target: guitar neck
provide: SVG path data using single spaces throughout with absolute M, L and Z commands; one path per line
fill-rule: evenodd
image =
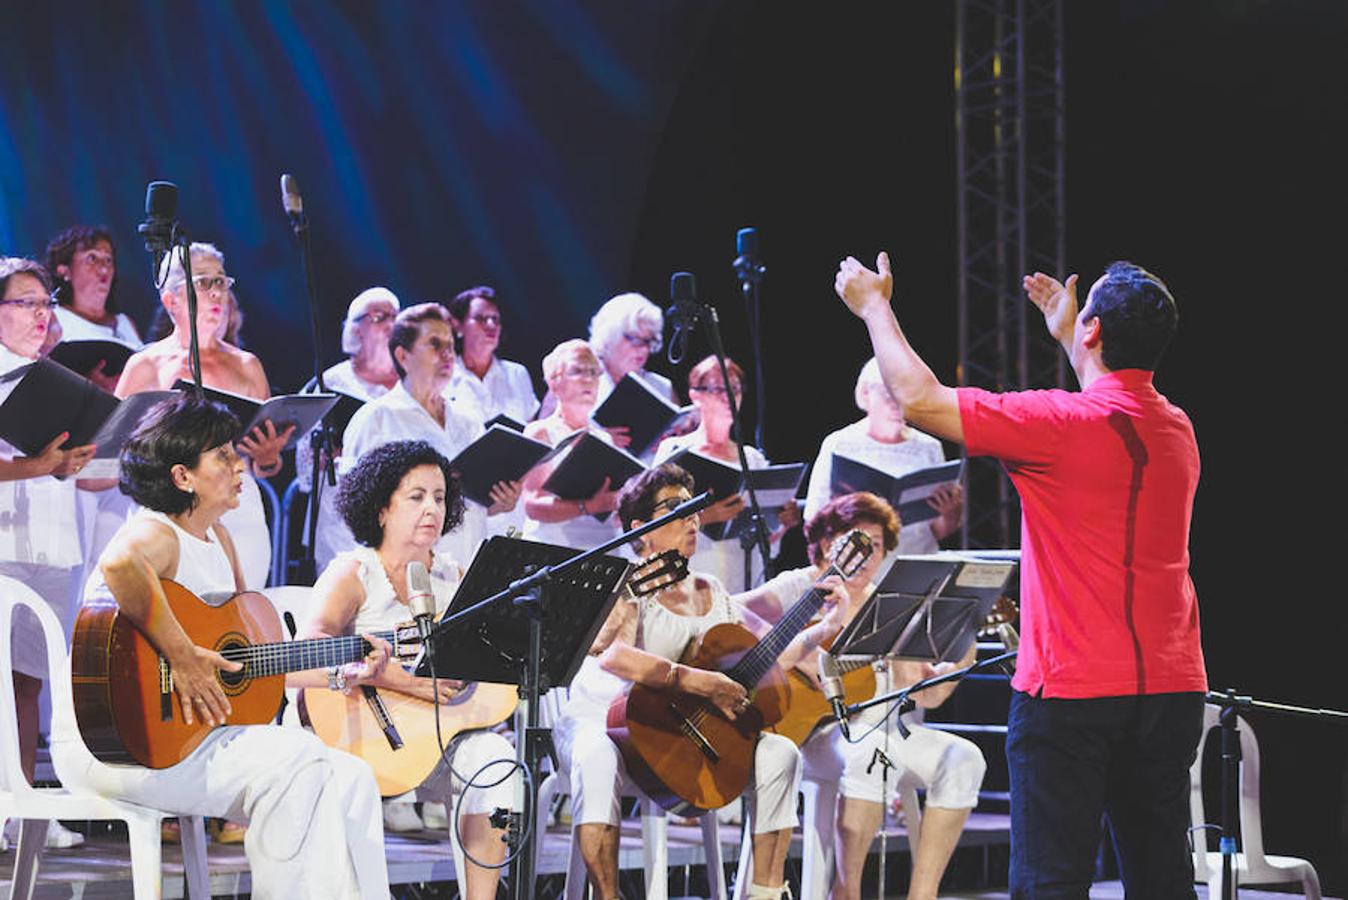
M 252 677 L 265 677 L 318 668 L 329 668 L 360 660 L 369 651 L 369 645 L 362 636 L 354 635 L 252 645 L 228 648 L 221 654 L 228 660 L 245 664 L 243 674 Z M 396 632 L 376 632 L 376 636 L 392 644 L 396 643 Z
M 827 592 L 811 586 L 759 643 L 746 654 L 739 663 L 725 674 L 749 690 L 753 689 L 773 665 L 791 642 L 823 606 Z M 831 566 L 818 580 L 830 575 L 839 574 L 836 567 Z

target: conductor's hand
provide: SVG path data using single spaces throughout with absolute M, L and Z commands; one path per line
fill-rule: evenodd
M 1044 315 L 1048 333 L 1057 341 L 1064 344 L 1070 341 L 1078 310 L 1076 292 L 1077 274 L 1070 275 L 1065 284 L 1040 271 L 1023 277 L 1023 285 L 1028 297 Z
M 521 494 L 522 482 L 517 480 L 497 482 L 489 491 L 489 497 L 492 502 L 486 511 L 489 516 L 508 512 L 514 509 L 517 504 Z
M 851 255 L 841 262 L 835 280 L 835 291 L 853 313 L 864 319 L 876 311 L 888 309 L 893 287 L 893 278 L 887 253 L 882 251 L 876 258 L 876 271 L 871 271 Z
M 680 686 L 691 693 L 708 698 L 718 710 L 729 719 L 733 720 L 748 708 L 749 702 L 744 687 L 720 672 L 689 667 L 680 682 Z
M 242 663 L 228 661 L 216 651 L 193 645 L 188 652 L 169 658 L 173 687 L 179 696 L 184 722 L 190 725 L 197 719 L 211 727 L 225 723 L 232 709 L 216 671 L 239 672 L 243 667 Z

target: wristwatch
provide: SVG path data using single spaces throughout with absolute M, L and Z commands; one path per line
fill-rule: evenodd
M 342 667 L 338 666 L 327 669 L 328 683 L 329 690 L 340 691 L 345 691 L 347 683 L 345 674 Z

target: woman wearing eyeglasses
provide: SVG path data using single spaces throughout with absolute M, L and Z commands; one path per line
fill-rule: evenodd
M 460 358 L 447 392 L 458 407 L 465 410 L 474 407 L 483 422 L 502 414 L 522 424 L 531 421 L 539 410 L 539 403 L 530 374 L 522 364 L 498 358 L 497 352 L 502 337 L 502 316 L 500 302 L 493 287 L 477 286 L 459 293 L 446 306 L 454 322 L 454 331 L 460 343 Z
M 656 461 L 665 460 L 684 448 L 735 466 L 739 465 L 738 449 L 731 435 L 733 419 L 724 382 L 717 358 L 709 355 L 688 371 L 689 398 L 700 412 L 701 422 L 695 430 L 686 435 L 666 439 L 660 443 L 655 455 Z M 747 590 L 760 580 L 765 562 L 755 557 L 749 584 L 745 584 L 744 549 L 738 537 L 716 541 L 699 531 L 696 553 L 691 562 L 696 570 L 715 574 L 725 585 L 740 585 Z M 738 494 L 719 500 L 700 514 L 703 525 L 733 520 L 745 509 L 745 496 Z M 799 507 L 793 501 L 779 512 L 776 523 L 768 523 L 771 530 L 770 543 L 774 548 L 786 530 L 801 523 Z M 731 359 L 726 360 L 737 409 L 742 404 L 744 377 L 743 369 Z M 746 444 L 744 449 L 749 468 L 765 468 L 770 462 L 758 448 Z
M 235 280 L 226 274 L 223 254 L 211 243 L 193 243 L 190 248 L 192 274 L 198 302 L 197 329 L 203 385 L 264 401 L 271 396 L 269 383 L 261 361 L 254 355 L 223 340 L 222 333 L 231 313 L 230 291 Z M 239 506 L 225 515 L 223 521 L 233 537 L 249 589 L 265 586 L 271 560 L 271 543 L 260 492 L 253 478 L 274 476 L 282 466 L 280 455 L 293 431 L 293 425 L 279 432 L 269 420 L 238 440 L 238 450 L 251 460 L 251 478 L 245 478 Z M 174 324 L 170 335 L 145 347 L 129 358 L 115 392 L 120 398 L 143 390 L 170 389 L 178 379 L 192 381 L 189 356 L 190 326 L 185 272 L 180 249 L 175 249 L 165 260 L 162 270 L 162 305 Z
M 55 297 L 60 304 L 54 315 L 61 326 L 63 340 L 99 339 L 116 341 L 137 349 L 143 345 L 140 334 L 131 319 L 119 309 L 116 297 L 116 273 L 115 252 L 110 233 L 105 228 L 79 224 L 66 229 L 51 240 L 46 247 L 46 268 L 57 281 Z M 100 361 L 90 372 L 80 372 L 105 390 L 113 391 L 121 370 L 107 371 L 106 361 Z
M 76 485 L 74 478 L 95 452 L 93 445 L 61 450 L 67 435 L 60 434 L 37 456 L 25 457 L 14 447 L 0 439 L 0 579 L 10 578 L 28 585 L 51 606 L 67 630 L 72 628 L 82 561 L 80 541 L 71 539 L 77 532 Z M 37 360 L 55 315 L 48 274 L 37 262 L 25 259 L 0 257 L 0 376 Z M 39 728 L 39 697 L 47 666 L 39 622 L 23 609 L 15 613 L 11 639 L 14 693 L 18 723 L 20 763 L 29 781 L 33 781 Z M 53 819 L 47 835 L 48 846 L 69 847 L 82 842 L 82 836 L 66 830 Z M 0 383 L 0 403 L 18 382 Z
M 605 484 L 592 496 L 583 500 L 566 500 L 542 488 L 556 464 L 546 464 L 534 468 L 523 480 L 524 511 L 526 516 L 525 534 L 529 539 L 586 550 L 617 535 L 617 517 L 611 514 L 617 507 L 620 485 Z M 557 398 L 557 407 L 552 414 L 529 424 L 524 435 L 554 446 L 563 438 L 577 430 L 587 430 L 604 440 L 612 440 L 608 432 L 590 421 L 590 414 L 595 404 L 602 368 L 590 345 L 582 339 L 571 339 L 560 344 L 542 360 L 543 373 L 552 395 Z M 595 515 L 608 513 L 602 522 Z

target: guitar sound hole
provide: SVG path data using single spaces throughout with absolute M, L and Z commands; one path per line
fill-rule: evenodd
M 233 695 L 238 693 L 246 684 L 250 677 L 246 663 L 244 668 L 234 672 L 219 670 L 217 674 L 227 694 Z M 228 658 L 232 655 L 229 651 L 246 649 L 249 643 L 237 636 L 228 636 L 217 644 L 216 650 Z

